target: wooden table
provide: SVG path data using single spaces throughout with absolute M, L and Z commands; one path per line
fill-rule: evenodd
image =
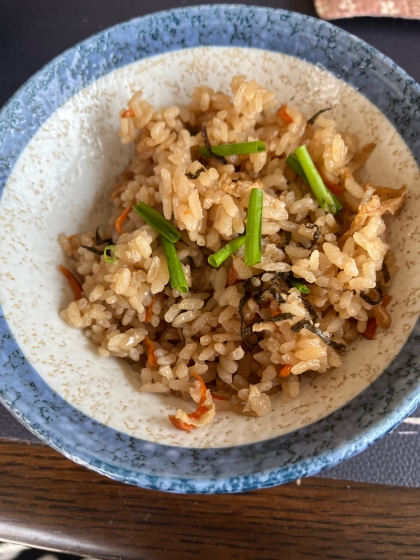
M 54 550 L 94 556 L 102 559 L 165 560 L 249 559 L 258 560 L 287 558 L 352 559 L 393 559 L 420 558 L 420 489 L 365 484 L 316 478 L 303 479 L 300 484 L 292 483 L 276 488 L 233 495 L 217 495 L 207 496 L 166 494 L 132 487 L 109 480 L 71 462 L 45 445 L 0 439 L 0 539 Z

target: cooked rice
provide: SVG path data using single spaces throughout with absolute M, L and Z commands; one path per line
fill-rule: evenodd
M 117 181 L 111 198 L 115 211 L 107 225 L 100 228 L 101 239 L 112 238 L 117 262 L 109 263 L 84 247 L 98 247 L 93 231 L 70 237 L 60 234 L 60 243 L 83 281 L 84 297 L 71 303 L 61 314 L 71 327 L 84 329 L 85 335 L 97 346 L 101 357 L 117 356 L 128 360 L 141 379 L 141 392 L 170 394 L 200 403 L 200 382 L 192 374 L 198 374 L 207 386 L 204 415 L 197 421 L 178 409 L 178 421 L 199 426 L 211 422 L 216 408 L 260 417 L 271 410 L 271 396 L 281 391 L 286 401 L 299 395 L 299 376 L 307 371 L 323 373 L 342 364 L 340 354 L 307 327 L 295 333 L 291 327 L 303 319 L 312 320 L 297 288 L 287 289 L 284 304 L 269 296 L 269 306 L 260 306 L 251 297 L 242 309 L 246 324 L 262 319 L 251 328 L 258 337 L 258 345 L 250 351 L 242 339 L 239 306 L 244 294 L 244 281 L 257 275 L 265 283 L 278 273 L 291 271 L 310 287 L 306 299 L 318 313 L 317 327 L 338 344 L 348 345 L 364 332 L 369 318 L 376 317 L 379 327 L 388 328 L 391 322 L 386 308 L 368 303 L 359 294 L 374 289 L 378 282 L 387 287 L 382 270 L 385 258 L 391 279 L 396 273 L 395 259 L 385 241 L 384 212 L 397 213 L 405 200 L 405 190 L 393 191 L 358 182 L 357 169 L 373 149 L 360 146 L 356 137 L 338 129 L 336 122 L 322 114 L 312 127 L 296 108 L 286 107 L 293 123 L 285 123 L 276 113 L 276 95 L 242 76 L 234 77 L 231 86 L 233 97 L 204 86 L 195 88 L 190 105 L 156 110 L 137 91 L 120 115 L 120 136 L 122 143 L 135 143 L 135 156 Z M 140 201 L 155 207 L 181 231 L 183 237 L 176 245 L 190 291 L 186 295 L 170 288 L 168 266 L 156 232 L 131 210 L 119 236 L 114 226 L 123 209 Z M 244 246 L 217 270 L 207 265 L 207 256 L 244 231 L 250 188 L 264 189 L 262 263 L 250 268 L 244 262 Z M 337 218 L 322 211 L 307 185 L 284 163 L 287 156 L 304 143 L 327 181 L 343 184 L 345 208 Z M 204 144 L 199 130 L 205 124 L 211 144 L 264 140 L 266 153 L 226 157 L 225 165 L 214 159 L 203 162 L 195 148 Z M 154 342 L 156 365 L 149 365 L 145 337 Z M 276 323 L 267 320 L 277 313 L 291 313 L 294 318 Z M 228 286 L 228 273 L 233 266 L 238 283 Z M 292 365 L 291 374 L 282 378 L 279 373 L 285 363 Z M 193 174 L 205 164 L 205 170 L 193 181 L 185 173 Z M 319 229 L 319 238 L 314 242 L 314 223 Z M 286 244 L 284 231 L 291 234 L 290 244 Z

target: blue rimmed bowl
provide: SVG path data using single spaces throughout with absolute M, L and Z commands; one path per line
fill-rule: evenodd
M 368 45 L 329 24 L 294 13 L 264 8 L 219 5 L 188 8 L 160 13 L 121 24 L 86 41 L 55 59 L 21 88 L 0 113 L 0 215 L 2 250 L 0 254 L 0 389 L 1 401 L 35 434 L 73 460 L 117 480 L 153 489 L 190 493 L 233 492 L 271 486 L 316 473 L 366 448 L 406 417 L 419 402 L 418 293 L 420 230 L 415 221 L 420 213 L 420 180 L 416 159 L 420 153 L 420 88 L 401 69 Z M 166 417 L 177 406 L 174 398 L 140 393 L 138 379 L 122 361 L 102 359 L 80 332 L 69 329 L 58 316 L 70 297 L 56 268 L 62 258 L 56 237 L 62 231 L 72 233 L 97 226 L 106 213 L 106 201 L 116 175 L 128 160 L 132 151 L 117 140 L 118 111 L 137 88 L 156 106 L 185 102 L 196 85 L 205 84 L 227 91 L 232 76 L 241 72 L 275 91 L 280 102 L 290 101 L 308 116 L 328 105 L 340 128 L 358 135 L 362 142 L 375 141 L 378 146 L 365 168 L 365 176 L 377 184 L 398 187 L 405 182 L 410 188 L 409 202 L 401 215 L 388 223 L 388 239 L 401 269 L 391 293 L 393 324 L 372 342 L 361 340 L 348 352 L 342 367 L 327 374 L 303 378 L 300 397 L 289 404 L 275 399 L 272 413 L 262 418 L 244 418 L 225 412 L 211 426 L 191 434 L 173 430 Z

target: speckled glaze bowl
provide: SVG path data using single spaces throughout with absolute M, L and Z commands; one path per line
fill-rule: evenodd
M 218 5 L 169 11 L 130 21 L 103 32 L 59 56 L 22 87 L 0 113 L 0 301 L 0 393 L 2 401 L 30 430 L 71 459 L 110 477 L 147 488 L 186 493 L 233 492 L 271 486 L 316 473 L 366 448 L 402 420 L 419 402 L 420 350 L 416 343 L 420 332 L 418 290 L 420 242 L 420 181 L 416 158 L 420 153 L 420 88 L 402 70 L 368 45 L 329 24 L 297 14 L 273 9 Z M 131 148 L 118 143 L 118 111 L 136 89 L 143 89 L 145 97 L 158 106 L 185 102 L 195 86 L 202 83 L 227 91 L 231 77 L 241 72 L 277 92 L 279 103 L 291 102 L 307 116 L 329 105 L 341 128 L 356 133 L 363 142 L 374 141 L 378 144 L 363 173 L 375 183 L 398 188 L 404 182 L 410 187 L 409 201 L 400 217 L 389 221 L 388 238 L 401 269 L 391 293 L 393 323 L 390 331 L 381 331 L 374 342 L 361 340 L 349 351 L 341 368 L 322 375 L 304 377 L 299 398 L 284 405 L 279 394 L 275 399 L 272 413 L 262 418 L 247 418 L 219 412 L 213 425 L 189 434 L 173 429 L 166 416 L 177 407 L 176 398 L 139 393 L 139 381 L 122 360 L 103 360 L 80 331 L 69 329 L 58 314 L 72 296 L 56 267 L 63 259 L 56 237 L 62 230 L 68 234 L 95 228 L 106 217 L 108 196 L 116 175 L 130 158 Z

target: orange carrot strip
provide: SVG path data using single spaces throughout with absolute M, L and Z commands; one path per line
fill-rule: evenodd
M 76 278 L 67 268 L 60 264 L 59 267 L 60 272 L 66 277 L 74 293 L 75 299 L 76 300 L 78 300 L 82 298 L 82 287 L 78 280 Z
M 205 384 L 201 377 L 196 373 L 191 374 L 200 382 L 200 400 L 197 409 L 193 412 L 187 415 L 190 418 L 197 420 L 210 409 L 203 405 L 204 401 L 205 403 L 206 397 L 207 389 Z M 169 415 L 169 419 L 173 425 L 179 429 L 186 431 L 190 431 L 196 427 L 186 423 L 177 418 L 173 415 Z
M 330 181 L 324 176 L 322 176 L 324 182 L 326 186 L 334 195 L 339 196 L 343 195 L 345 191 L 343 187 L 337 184 Z
M 272 313 L 272 318 L 276 317 L 277 315 L 281 314 L 281 312 L 280 308 L 275 309 Z
M 385 308 L 386 308 L 392 299 L 392 297 L 387 294 L 384 294 L 383 297 L 383 301 L 382 299 L 381 306 Z
M 231 266 L 228 273 L 226 285 L 229 287 L 235 284 L 237 280 L 237 275 L 236 270 L 232 264 Z
M 130 205 L 128 206 L 127 206 L 119 217 L 116 222 L 116 230 L 121 236 L 124 232 L 122 225 L 127 218 L 129 213 L 130 213 L 132 206 Z
M 290 375 L 292 367 L 294 367 L 290 364 L 287 364 L 283 366 L 279 373 L 279 376 L 282 377 L 286 377 Z
M 207 412 L 208 412 L 208 408 L 202 405 L 199 405 L 195 412 L 186 415 L 190 418 L 198 420 L 201 416 Z
M 344 187 L 341 186 L 328 180 L 317 164 L 316 168 L 321 176 L 323 181 L 328 189 L 335 195 L 337 196 L 341 196 L 343 195 L 345 191 Z
M 154 354 L 155 348 L 155 346 L 151 340 L 146 336 L 143 342 L 145 343 L 148 348 L 148 361 L 149 365 L 154 366 L 158 366 L 157 359 Z
M 293 122 L 293 118 L 287 113 L 287 105 L 283 105 L 282 107 L 278 109 L 277 113 L 277 117 L 278 115 L 283 120 L 288 123 L 292 123 Z
M 145 318 L 145 322 L 149 322 L 150 323 L 152 316 L 152 309 L 154 304 L 158 298 L 161 294 L 159 292 L 158 294 L 154 295 L 147 309 L 146 315 Z
M 207 389 L 205 384 L 202 378 L 196 373 L 191 374 L 200 382 L 200 398 L 199 405 L 202 405 L 206 399 L 206 395 Z
M 174 415 L 168 415 L 169 419 L 172 424 L 177 428 L 188 432 L 196 428 L 196 426 L 189 424 L 186 423 L 182 421 Z
M 368 320 L 366 328 L 363 334 L 364 337 L 369 340 L 374 340 L 377 328 L 377 324 L 376 319 L 377 318 L 373 317 Z
M 128 118 L 136 116 L 133 109 L 128 109 L 121 114 L 121 118 Z

